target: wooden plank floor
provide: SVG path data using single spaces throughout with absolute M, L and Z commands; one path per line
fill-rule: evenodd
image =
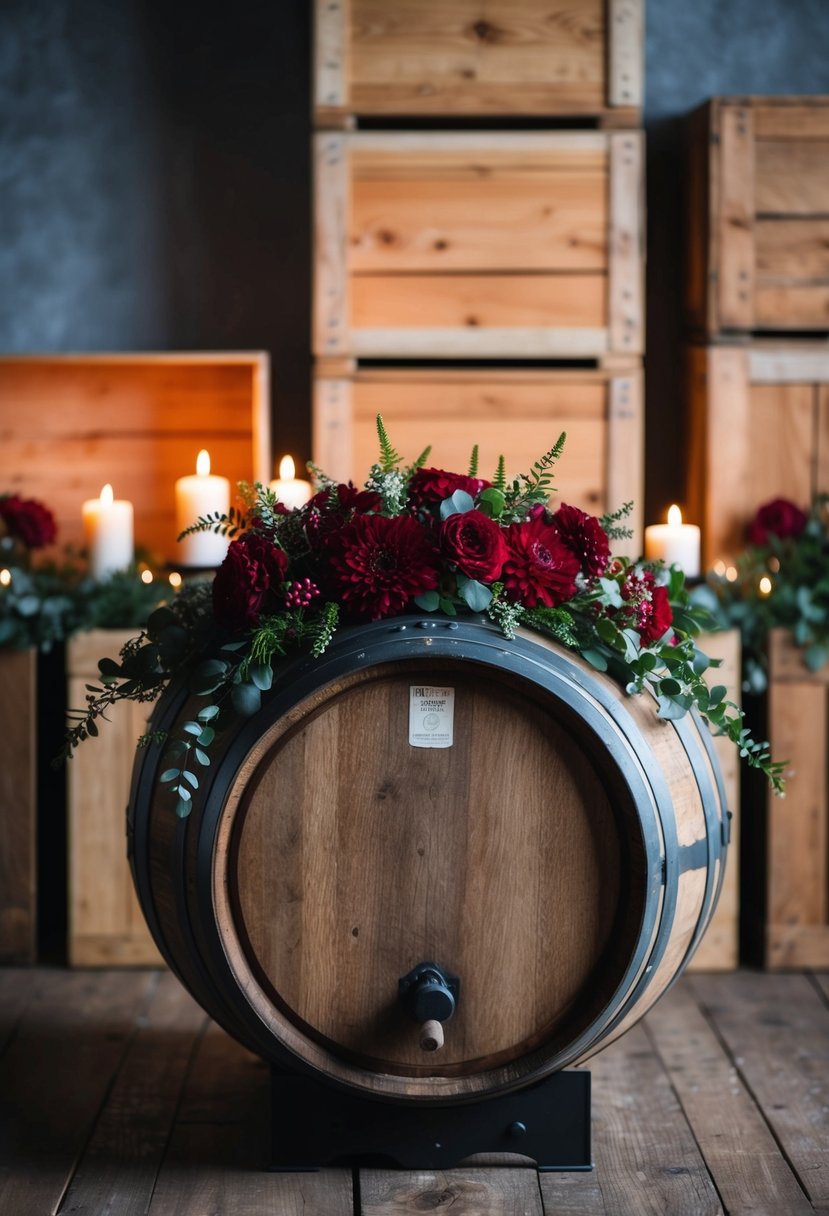
M 595 1171 L 584 1174 L 540 1174 L 526 1163 L 498 1166 L 472 1163 L 446 1172 L 331 1169 L 309 1174 L 278 1174 L 267 1171 L 268 1073 L 265 1065 L 233 1042 L 204 1015 L 169 974 L 158 971 L 86 971 L 4 969 L 0 971 L 0 1213 L 4 1216 L 104 1216 L 295 1216 L 395 1216 L 450 1209 L 453 1216 L 625 1216 L 631 1214 L 793 1216 L 829 1210 L 829 976 L 751 974 L 686 976 L 643 1022 L 592 1062 Z

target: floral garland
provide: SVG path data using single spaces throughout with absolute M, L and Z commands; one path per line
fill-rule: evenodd
M 803 662 L 814 672 L 829 662 L 829 495 L 817 495 L 808 513 L 787 499 L 777 498 L 760 506 L 747 531 L 747 547 L 731 568 L 721 563 L 708 576 L 707 585 L 694 591 L 694 600 L 715 617 L 721 627 L 737 627 L 741 631 L 743 654 L 743 685 L 746 692 L 759 695 L 768 687 L 768 631 L 780 626 L 790 631 L 794 641 L 803 651 Z
M 323 653 L 340 621 L 356 623 L 386 619 L 415 609 L 455 616 L 460 610 L 487 614 L 510 639 L 519 625 L 544 633 L 618 679 L 631 695 L 647 689 L 655 696 L 658 716 L 676 720 L 694 708 L 735 742 L 748 763 L 763 770 L 779 793 L 784 765 L 771 761 L 766 744 L 753 741 L 723 685 L 708 686 L 702 675 L 711 664 L 692 640 L 709 621 L 706 613 L 691 606 L 681 570 L 611 556 L 611 541 L 629 535 L 622 523 L 631 506 L 599 519 L 568 505 L 549 511 L 553 467 L 562 451 L 565 435 L 526 474 L 508 483 L 502 458 L 491 482 L 479 476 L 475 448 L 467 475 L 426 467 L 428 448 L 414 464 L 404 468 L 379 418 L 380 457 L 363 489 L 336 483 L 314 469 L 320 489 L 304 507 L 289 511 L 264 486 L 246 487 L 247 512 L 202 517 L 186 532 L 213 529 L 231 537 L 227 554 L 212 583 L 186 586 L 172 605 L 154 612 L 144 632 L 125 647 L 118 660 L 101 660 L 102 687 L 92 686 L 66 737 L 65 755 L 97 729 L 97 721 L 117 699 L 154 700 L 174 677 L 185 673 L 191 690 L 207 702 L 178 738 L 144 736 L 166 746 L 162 783 L 169 785 L 178 815 L 186 816 L 217 730 L 231 715 L 253 715 L 278 674 L 278 661 L 292 649 Z

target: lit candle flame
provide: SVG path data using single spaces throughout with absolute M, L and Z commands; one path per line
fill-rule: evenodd
M 758 587 L 760 594 L 766 596 L 770 594 L 772 590 L 772 581 L 768 576 L 764 575 L 759 579 L 759 587 Z
M 111 484 L 107 483 L 103 487 L 101 491 L 99 500 L 102 506 L 109 507 L 113 504 L 114 498 L 114 492 Z
M 0 585 L 7 587 L 11 584 L 12 578 L 10 570 L 3 568 L 0 572 Z
M 279 479 L 285 481 L 290 481 L 295 479 L 295 463 L 293 459 L 290 455 L 286 455 L 281 460 L 279 466 Z
M 174 571 L 169 574 L 169 583 L 174 588 L 180 587 L 182 583 L 182 577 L 180 573 Z
M 207 477 L 210 473 L 211 465 L 209 452 L 203 448 L 198 454 L 196 464 L 196 471 L 198 476 Z
M 667 522 L 670 527 L 679 527 L 682 523 L 682 516 L 680 508 L 675 504 L 669 508 L 667 515 Z
M 141 572 L 141 580 L 144 584 L 148 584 L 152 583 L 153 579 L 153 575 L 151 570 L 146 569 Z

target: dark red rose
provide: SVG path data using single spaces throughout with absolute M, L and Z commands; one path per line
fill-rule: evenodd
M 553 516 L 553 520 L 558 528 L 561 539 L 565 546 L 578 558 L 581 569 L 586 575 L 599 576 L 605 574 L 610 558 L 610 550 L 608 537 L 597 518 L 588 514 L 573 506 L 562 504 Z
M 507 548 L 501 527 L 492 519 L 476 509 L 467 512 L 450 515 L 441 525 L 440 542 L 443 555 L 451 562 L 455 564 L 460 572 L 470 578 L 484 582 L 490 582 L 498 578 L 507 556 Z
M 262 535 L 253 532 L 245 534 L 230 544 L 227 554 L 214 579 L 212 590 L 214 616 L 221 627 L 233 633 L 238 633 L 258 625 L 267 601 L 279 587 L 284 580 L 288 562 L 287 555 Z
M 753 545 L 766 545 L 772 535 L 780 538 L 793 538 L 799 536 L 804 531 L 807 521 L 807 515 L 791 501 L 782 498 L 778 498 L 760 506 L 748 530 L 747 537 L 749 543 Z
M 24 499 L 17 495 L 11 495 L 0 499 L 0 518 L 4 523 L 8 535 L 20 541 L 26 548 L 33 549 L 45 547 L 55 540 L 57 532 L 54 516 L 48 508 L 36 499 Z
M 666 587 L 657 583 L 651 570 L 637 571 L 631 567 L 620 590 L 626 605 L 620 610 L 621 620 L 617 617 L 617 623 L 623 628 L 627 623 L 639 632 L 643 645 L 650 646 L 659 640 L 672 624 L 672 612 Z
M 351 616 L 356 619 L 376 620 L 395 615 L 404 610 L 411 598 L 438 585 L 438 553 L 428 532 L 409 516 L 390 518 L 378 515 L 357 515 L 352 522 L 331 536 L 329 543 L 330 561 L 336 592 Z
M 576 578 L 580 568 L 579 561 L 564 544 L 555 525 L 547 523 L 542 516 L 524 523 L 511 525 L 505 530 L 508 554 L 502 573 L 507 599 L 520 601 L 528 609 L 540 605 L 553 607 L 572 597 L 576 589 Z
M 415 508 L 435 506 L 448 498 L 457 490 L 463 490 L 474 498 L 485 488 L 492 484 L 484 479 L 475 478 L 434 468 L 421 468 L 414 473 L 409 485 L 409 500 Z

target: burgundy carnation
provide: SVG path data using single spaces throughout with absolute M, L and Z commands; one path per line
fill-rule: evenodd
M 540 516 L 527 522 L 511 525 L 506 531 L 508 554 L 502 573 L 507 598 L 519 601 L 529 608 L 541 605 L 553 607 L 572 597 L 576 589 L 576 578 L 580 568 L 579 561 L 563 543 L 556 526 L 548 523 Z
M 463 475 L 434 468 L 421 468 L 414 473 L 409 484 L 409 499 L 415 508 L 435 506 L 448 498 L 457 490 L 466 491 L 473 499 L 485 488 L 489 487 L 491 483 L 483 479 Z
M 24 546 L 30 549 L 42 548 L 52 543 L 56 539 L 57 530 L 54 517 L 50 510 L 37 499 L 24 499 L 17 495 L 0 498 L 0 516 L 10 536 L 22 542 Z
M 780 538 L 793 538 L 799 536 L 804 531 L 807 521 L 807 515 L 791 501 L 782 498 L 778 498 L 760 506 L 748 530 L 748 542 L 753 545 L 766 545 L 772 535 Z
M 586 575 L 599 576 L 605 573 L 610 557 L 609 540 L 598 519 L 570 505 L 563 504 L 553 516 L 563 543 L 578 559 L 582 570 Z
M 214 615 L 220 626 L 232 633 L 237 633 L 257 626 L 270 594 L 276 591 L 284 580 L 288 562 L 287 555 L 259 533 L 247 533 L 230 544 L 227 554 L 215 576 L 212 590 Z
M 628 571 L 620 593 L 627 604 L 621 611 L 633 627 L 639 632 L 643 645 L 649 646 L 658 641 L 672 624 L 672 612 L 666 587 L 656 583 L 654 575 L 651 571 L 637 571 L 633 568 Z
M 507 548 L 501 527 L 493 520 L 476 509 L 463 513 L 455 513 L 443 521 L 440 532 L 440 541 L 443 554 L 449 561 L 454 563 L 461 573 L 472 579 L 489 582 L 498 578 L 507 556 Z
M 411 598 L 438 585 L 437 552 L 427 532 L 411 517 L 390 518 L 378 515 L 359 515 L 330 539 L 330 559 L 337 592 L 350 615 L 358 619 L 377 620 L 402 612 Z

